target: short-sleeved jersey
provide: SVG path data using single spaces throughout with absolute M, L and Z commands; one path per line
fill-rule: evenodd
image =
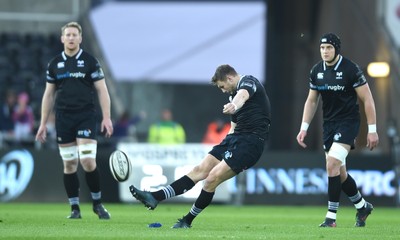
M 95 97 L 96 95 L 94 86 L 94 82 L 99 80 L 104 79 L 104 74 L 98 61 L 92 56 L 86 52 L 80 49 L 76 55 L 72 57 L 68 56 L 63 52 L 55 57 L 49 62 L 47 70 L 47 82 L 51 84 L 56 84 L 56 110 L 61 111 L 77 112 L 87 110 L 95 110 Z
M 237 89 L 236 93 L 230 96 L 230 100 L 235 96 L 238 90 L 243 89 L 247 90 L 249 94 L 249 98 L 241 108 L 235 113 L 231 117 L 232 122 L 237 123 L 234 131 L 236 133 L 252 133 L 257 135 L 265 139 L 267 138 L 269 130 L 269 126 L 271 121 L 271 111 L 270 102 L 268 97 L 264 88 L 258 80 L 254 76 L 249 75 L 242 76 L 237 85 Z
M 326 66 L 325 62 L 321 61 L 312 67 L 310 74 L 309 81 L 310 89 L 318 91 L 322 98 L 323 104 L 322 108 L 324 121 L 337 121 L 351 119 L 359 119 L 360 117 L 357 95 L 356 90 L 354 89 L 367 83 L 365 76 L 359 66 L 350 60 L 340 55 L 337 63 L 333 66 Z

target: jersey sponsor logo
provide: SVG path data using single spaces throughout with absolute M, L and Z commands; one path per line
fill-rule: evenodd
M 253 87 L 252 86 L 253 84 L 249 82 L 244 82 L 240 85 L 243 86 Z
M 65 63 L 63 62 L 58 62 L 57 64 L 57 68 L 60 68 L 58 69 L 63 68 L 65 67 Z
M 343 77 L 343 72 L 336 72 L 336 79 L 342 79 Z
M 323 79 L 324 73 L 317 73 L 317 78 L 319 79 Z
M 91 75 L 92 78 L 95 79 L 99 79 L 104 78 L 104 73 L 102 69 L 100 69 L 102 68 L 98 69 L 98 71 L 93 72 Z
M 246 86 L 252 88 L 255 93 L 256 89 L 256 86 L 253 82 L 245 81 L 239 85 L 241 86 L 239 87 L 243 87 Z
M 336 85 L 334 86 L 328 86 L 327 90 L 328 88 L 328 90 L 339 91 L 343 91 L 345 87 L 345 86 Z
M 57 79 L 72 78 L 85 78 L 86 74 L 81 72 L 66 72 L 62 74 L 57 74 Z
M 346 86 L 336 85 L 332 86 L 327 84 L 319 86 L 316 86 L 317 90 L 322 91 L 330 90 L 331 91 L 344 91 L 345 87 Z
M 360 75 L 362 76 L 359 76 L 358 81 L 353 84 L 354 89 L 355 88 L 362 85 L 366 82 L 366 79 L 364 75 Z
M 88 137 L 91 136 L 91 131 L 90 129 L 87 129 L 83 130 L 78 130 L 77 135 L 80 136 Z
M 84 60 L 77 60 L 77 67 L 84 67 Z

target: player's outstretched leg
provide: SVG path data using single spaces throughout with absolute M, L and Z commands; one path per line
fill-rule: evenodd
M 186 175 L 180 178 L 172 183 L 154 192 L 142 191 L 136 188 L 132 185 L 129 187 L 130 191 L 135 198 L 140 201 L 150 210 L 154 210 L 157 206 L 160 201 L 180 195 L 190 190 L 196 184 L 193 180 Z
M 150 210 L 154 210 L 157 206 L 158 205 L 159 201 L 155 199 L 151 193 L 151 192 L 146 191 L 142 191 L 136 188 L 132 185 L 129 187 L 130 193 L 131 191 L 132 196 L 141 202 Z

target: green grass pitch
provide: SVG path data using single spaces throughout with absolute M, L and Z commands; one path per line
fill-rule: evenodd
M 196 218 L 191 229 L 171 229 L 177 218 L 182 217 L 190 208 L 192 204 L 160 204 L 155 211 L 146 210 L 141 204 L 104 204 L 111 214 L 111 220 L 99 220 L 96 215 L 92 212 L 90 203 L 81 205 L 82 219 L 78 220 L 65 219 L 69 212 L 69 206 L 65 203 L 56 203 L 52 204 L 44 203 L 0 203 L 0 239 L 140 239 L 192 239 L 307 239 L 353 239 L 379 239 L 400 239 L 400 209 L 375 206 L 375 209 L 368 219 L 366 228 L 354 228 L 355 209 L 347 206 L 339 208 L 337 228 L 319 228 L 318 225 L 324 218 L 326 211 L 326 207 L 294 206 L 251 206 L 211 205 Z M 148 223 L 159 222 L 163 225 L 159 228 L 148 228 Z

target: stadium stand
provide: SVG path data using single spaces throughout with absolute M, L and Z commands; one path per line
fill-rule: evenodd
M 1 90 L 2 97 L 7 89 L 12 89 L 18 92 L 26 91 L 31 97 L 35 114 L 39 119 L 40 113 L 39 105 L 45 86 L 45 70 L 47 63 L 52 56 L 62 51 L 62 45 L 54 41 L 55 34 L 36 34 L 28 33 L 24 34 L 9 32 L 1 33 L 0 58 L 0 82 L 2 86 Z
M 45 78 L 45 74 L 47 63 L 55 54 L 62 51 L 62 45 L 54 39 L 59 39 L 58 34 L 52 33 L 47 34 L 29 33 L 3 32 L 0 37 L 0 96 L 5 96 L 6 91 L 11 90 L 17 93 L 24 92 L 28 93 L 30 100 L 30 106 L 32 107 L 34 114 L 36 120 L 40 119 L 40 106 L 41 100 L 46 83 Z M 29 141 L 27 141 L 29 145 L 34 144 Z M 10 143 L 13 139 L 8 139 Z M 33 135 L 32 140 L 33 143 Z

